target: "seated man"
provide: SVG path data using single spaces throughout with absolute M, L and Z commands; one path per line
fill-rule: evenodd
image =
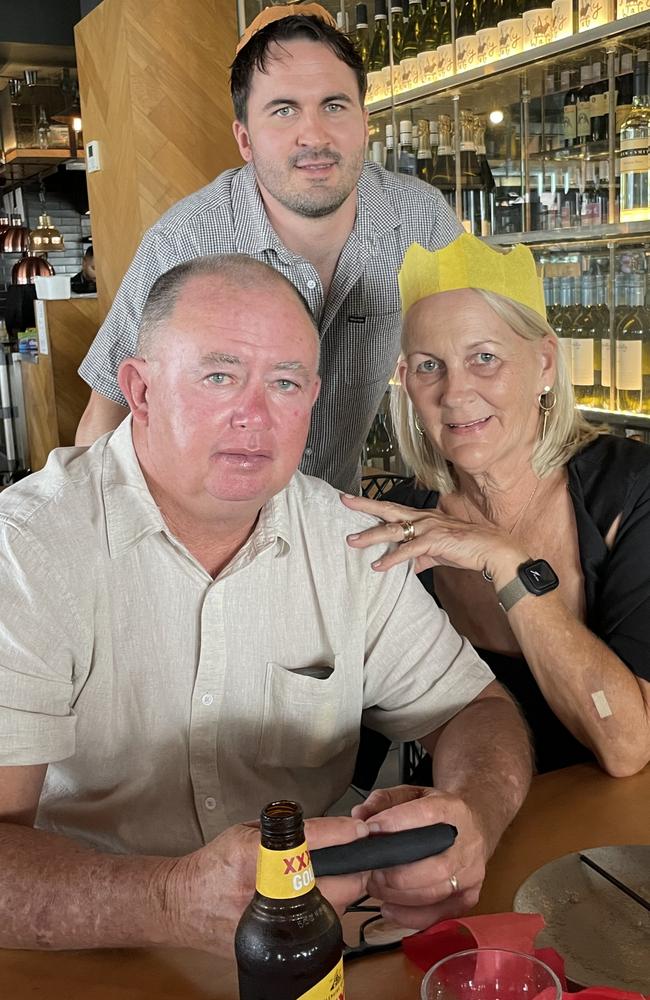
M 44 468 L 0 497 L 0 587 L 3 594 L 0 675 L 0 947 L 69 948 L 179 944 L 228 952 L 238 917 L 253 891 L 258 831 L 244 824 L 271 798 L 296 798 L 309 816 L 318 817 L 345 791 L 353 769 L 361 719 L 395 740 L 419 738 L 432 755 L 435 788 L 400 788 L 375 793 L 354 817 L 311 819 L 307 832 L 312 847 L 352 840 L 379 829 L 388 831 L 447 821 L 460 830 L 455 846 L 439 857 L 370 877 L 368 885 L 397 919 L 414 928 L 475 904 L 488 857 L 525 796 L 531 769 L 528 740 L 516 708 L 468 643 L 457 635 L 407 566 L 385 575 L 368 571 L 379 550 L 351 550 L 344 537 L 373 523 L 369 517 L 345 510 L 332 487 L 296 472 L 319 387 L 317 330 L 300 294 L 278 272 L 244 256 L 193 259 L 159 278 L 151 290 L 140 327 L 137 355 L 122 362 L 119 379 L 132 414 L 89 449 L 57 449 Z M 365 889 L 366 876 L 323 879 L 322 888 L 339 908 Z

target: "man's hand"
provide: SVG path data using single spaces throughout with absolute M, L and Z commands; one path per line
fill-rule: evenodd
M 258 825 L 251 822 L 230 828 L 203 848 L 177 861 L 166 861 L 157 874 L 155 889 L 163 894 L 164 906 L 174 938 L 178 944 L 207 950 L 231 957 L 236 926 L 255 889 L 256 862 L 260 836 Z M 369 835 L 366 824 L 350 817 L 324 817 L 305 821 L 305 836 L 310 849 L 347 843 Z M 366 892 L 367 873 L 330 877 L 319 880 L 318 887 L 340 915 L 347 905 Z
M 382 911 L 385 916 L 409 928 L 421 929 L 441 920 L 466 913 L 477 903 L 484 878 L 488 851 L 479 823 L 467 805 L 459 797 L 431 788 L 402 785 L 398 787 L 374 790 L 365 802 L 352 810 L 353 817 L 367 821 L 371 833 L 390 833 L 442 822 L 454 825 L 459 830 L 456 842 L 449 850 L 431 858 L 371 873 L 366 887 L 369 894 L 383 901 Z M 458 891 L 453 890 L 450 880 L 453 875 L 458 881 Z

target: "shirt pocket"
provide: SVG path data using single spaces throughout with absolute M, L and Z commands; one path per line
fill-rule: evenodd
M 328 676 L 314 676 L 303 672 L 304 668 L 287 666 L 271 661 L 266 663 L 263 717 L 256 761 L 261 766 L 293 769 L 322 766 L 359 737 L 360 711 L 354 717 L 346 698 L 346 677 L 340 657 L 334 656 L 334 668 Z M 332 664 L 319 665 L 313 670 L 324 675 Z
M 363 322 L 355 321 L 352 312 L 348 316 L 344 340 L 344 368 L 346 384 L 354 385 L 374 384 L 381 381 L 387 383 L 394 372 L 399 354 L 401 327 L 401 315 L 399 311 L 366 315 Z

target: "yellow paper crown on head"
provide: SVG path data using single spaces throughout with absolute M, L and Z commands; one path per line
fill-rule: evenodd
M 419 300 L 441 292 L 474 288 L 493 292 L 527 306 L 546 318 L 542 279 L 538 275 L 534 257 L 527 247 L 518 244 L 506 254 L 494 249 L 479 239 L 466 233 L 441 250 L 429 251 L 415 242 L 406 252 L 399 274 L 399 284 L 403 313 Z

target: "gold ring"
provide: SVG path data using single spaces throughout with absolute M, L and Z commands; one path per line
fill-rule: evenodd
M 458 892 L 459 886 L 458 880 L 455 874 L 452 874 L 448 880 L 450 884 L 453 893 Z
M 400 523 L 403 531 L 403 535 L 402 544 L 409 542 L 415 537 L 415 528 L 414 524 L 410 521 L 404 521 Z

